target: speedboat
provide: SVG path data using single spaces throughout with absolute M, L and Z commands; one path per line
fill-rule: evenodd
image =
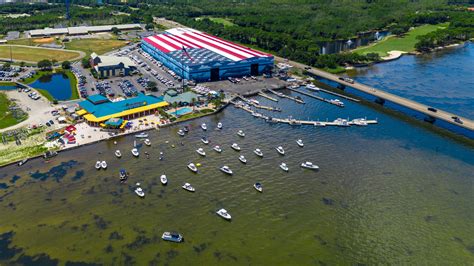
M 254 152 L 257 156 L 262 157 L 263 157 L 263 154 L 261 150 L 257 148 L 257 149 L 254 150 Z
M 231 175 L 233 174 L 232 170 L 227 166 L 225 166 L 225 165 L 221 167 L 220 170 L 225 173 Z
M 199 155 L 203 156 L 207 156 L 206 155 L 205 151 L 201 148 L 198 148 L 196 151 Z
M 125 180 L 127 177 L 127 173 L 125 169 L 120 169 L 119 173 L 120 179 L 121 180 Z
M 299 147 L 303 147 L 304 145 L 303 141 L 300 139 L 299 139 L 295 142 L 297 143 Z
M 225 209 L 220 209 L 215 213 L 224 219 L 227 220 L 231 220 L 232 217 L 231 216 Z
M 195 173 L 199 172 L 198 171 L 198 170 L 195 164 L 193 163 L 189 163 L 187 166 L 189 170 L 190 170 Z
M 307 84 L 306 87 L 307 89 L 315 91 L 320 91 L 320 89 L 313 84 Z
M 338 99 L 332 99 L 331 98 L 330 103 L 336 105 L 340 107 L 344 107 L 344 103 Z
M 285 155 L 285 152 L 282 146 L 280 146 L 276 148 L 277 152 L 281 155 Z
M 248 101 L 254 104 L 259 105 L 260 104 L 258 100 L 252 99 L 251 99 Z
M 101 168 L 101 161 L 97 161 L 95 165 L 95 168 L 98 170 L 102 169 Z
M 352 123 L 357 126 L 366 126 L 368 125 L 367 121 L 363 118 L 359 118 L 361 119 L 356 119 L 352 120 Z
M 116 150 L 115 153 L 115 155 L 117 158 L 121 158 L 122 154 L 121 154 L 120 150 Z
M 137 134 L 134 136 L 137 138 L 147 138 L 148 136 L 148 134 L 144 132 L 143 133 Z
M 242 155 L 240 157 L 239 155 L 239 159 L 242 163 L 246 164 L 247 163 L 247 159 Z
M 213 149 L 217 152 L 220 153 L 222 152 L 222 148 L 219 147 L 221 146 L 216 145 L 216 147 L 215 145 Z
M 263 185 L 262 187 L 261 183 L 258 182 L 254 184 L 254 187 L 257 191 L 262 192 L 263 192 Z
M 178 135 L 183 136 L 185 135 L 185 132 L 184 131 L 180 129 L 177 133 Z
M 188 183 L 186 183 L 181 187 L 184 189 L 190 192 L 195 192 L 195 188 L 190 185 L 192 184 Z
M 19 164 L 16 165 L 21 166 L 27 162 L 28 160 L 28 158 L 24 159 L 17 163 Z
M 161 175 L 160 178 L 161 183 L 164 185 L 166 185 L 168 181 L 166 175 Z
M 311 162 L 305 162 L 301 164 L 301 167 L 308 169 L 314 170 L 318 170 L 319 168 L 319 166 L 315 165 Z
M 236 143 L 233 143 L 231 146 L 234 150 L 239 151 L 241 150 L 240 146 Z
M 237 133 L 237 135 L 239 135 L 241 137 L 245 137 L 245 133 L 241 130 L 240 129 Z
M 205 132 L 207 129 L 207 125 L 204 123 L 203 124 L 202 122 L 201 127 Z
M 145 195 L 145 194 L 142 188 L 141 187 L 137 187 L 135 190 L 135 192 L 139 197 L 143 198 Z
M 107 164 L 106 161 L 102 161 L 101 163 L 101 167 L 102 169 L 106 169 L 107 168 Z
M 166 241 L 169 241 L 178 243 L 183 242 L 184 239 L 182 235 L 178 233 L 170 232 L 164 232 L 162 235 L 162 239 Z
M 136 157 L 140 156 L 139 155 L 139 152 L 137 148 L 133 148 L 131 151 L 132 155 Z
M 183 131 L 186 133 L 190 132 L 189 131 L 189 127 L 188 126 L 184 126 L 182 130 Z
M 209 141 L 206 137 L 202 137 L 201 140 L 203 143 L 207 145 L 208 143 L 209 145 Z
M 282 162 L 279 166 L 283 171 L 288 172 L 289 170 L 288 165 L 287 167 L 286 163 Z
M 150 146 L 151 146 L 151 141 L 149 139 L 145 139 L 144 142 L 145 145 Z
M 220 121 L 217 125 L 217 129 L 219 129 L 219 130 L 223 128 L 223 126 L 221 122 Z

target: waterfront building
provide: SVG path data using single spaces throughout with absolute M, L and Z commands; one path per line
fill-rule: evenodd
M 136 69 L 136 65 L 131 59 L 127 57 L 107 56 L 100 56 L 92 52 L 90 62 L 91 65 L 97 72 L 100 78 L 106 78 L 112 76 L 125 76 L 129 75 L 132 71 Z
M 119 31 L 132 30 L 141 30 L 142 28 L 140 24 L 119 24 L 117 25 L 90 26 L 84 26 L 61 28 L 48 28 L 31 30 L 27 32 L 28 36 L 33 38 L 34 37 L 43 37 L 65 35 L 85 35 L 94 33 L 105 32 L 111 32 L 113 28 L 117 28 Z
M 255 50 L 247 47 L 230 42 L 209 34 L 189 28 L 173 28 L 166 31 L 162 34 L 145 38 L 141 42 L 142 49 L 181 77 L 189 80 L 193 80 L 201 82 L 222 80 L 231 77 L 239 77 L 249 75 L 258 75 L 271 71 L 274 64 L 274 59 L 273 55 Z

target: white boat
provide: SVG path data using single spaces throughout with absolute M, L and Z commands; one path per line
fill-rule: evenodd
M 121 154 L 120 150 L 116 150 L 115 153 L 115 155 L 117 158 L 121 158 L 122 154 Z
M 359 126 L 366 126 L 368 125 L 367 121 L 363 118 L 359 118 L 361 119 L 355 119 L 351 121 L 354 125 Z
M 220 170 L 225 173 L 231 175 L 233 174 L 232 170 L 227 166 L 225 166 L 225 165 L 221 167 Z
M 216 147 L 215 145 L 213 149 L 217 152 L 220 153 L 222 152 L 222 148 L 220 146 L 216 145 Z
M 320 91 L 320 89 L 313 84 L 307 84 L 306 87 L 307 89 L 315 91 Z
M 95 165 L 95 168 L 98 170 L 102 169 L 101 168 L 101 161 L 97 161 Z
M 337 119 L 333 121 L 337 126 L 344 127 L 349 127 L 350 125 L 346 119 L 338 118 Z
M 185 135 L 185 132 L 184 131 L 180 129 L 177 133 L 178 135 L 183 136 Z
M 311 162 L 305 162 L 301 164 L 301 167 L 308 169 L 314 170 L 318 170 L 319 168 L 319 166 L 315 165 Z
M 202 137 L 201 140 L 203 143 L 207 145 L 208 143 L 209 145 L 209 141 L 206 137 Z
M 151 141 L 149 139 L 145 139 L 144 142 L 145 145 L 150 146 L 151 146 Z
M 276 149 L 279 154 L 281 155 L 285 155 L 285 152 L 282 146 L 278 146 Z
M 196 151 L 199 155 L 204 156 L 206 156 L 206 154 L 204 150 L 202 149 L 204 148 L 198 148 Z
M 28 158 L 26 158 L 24 159 L 17 163 L 19 164 L 16 165 L 20 166 L 24 165 L 28 160 Z
M 231 146 L 234 150 L 239 151 L 241 150 L 240 146 L 236 143 L 233 143 Z
M 136 157 L 140 156 L 139 155 L 139 152 L 137 148 L 133 148 L 131 151 L 132 155 Z
M 340 107 L 344 107 L 344 103 L 338 99 L 332 99 L 331 98 L 330 103 L 336 105 Z
M 162 239 L 166 241 L 169 241 L 178 243 L 183 242 L 184 239 L 182 235 L 178 233 L 166 232 L 165 231 L 162 235 Z
M 143 133 L 137 134 L 134 136 L 137 138 L 147 138 L 148 136 L 148 134 L 144 132 Z
M 247 159 L 242 155 L 240 157 L 239 155 L 239 159 L 242 163 L 246 164 L 247 163 Z
M 261 183 L 258 182 L 254 184 L 254 187 L 257 191 L 262 192 L 263 192 L 263 185 L 262 187 Z
M 283 171 L 288 172 L 289 170 L 288 165 L 287 167 L 286 163 L 282 162 L 279 166 Z
M 191 192 L 195 192 L 195 188 L 190 185 L 192 184 L 186 183 L 181 187 L 184 189 Z
M 299 139 L 295 142 L 297 143 L 299 147 L 303 147 L 304 145 L 303 141 L 300 139 Z
M 262 157 L 263 157 L 263 152 L 261 150 L 257 148 L 257 149 L 254 150 L 254 152 L 257 156 Z
M 166 185 L 168 181 L 166 175 L 161 175 L 160 178 L 161 183 L 164 185 Z
M 195 173 L 199 172 L 198 171 L 198 170 L 195 164 L 193 163 L 189 163 L 187 166 L 189 170 Z
M 249 101 L 254 104 L 259 105 L 260 104 L 258 100 L 252 99 L 249 100 Z
M 223 128 L 223 126 L 221 122 L 220 121 L 217 125 L 217 129 L 219 129 L 219 130 Z
M 106 169 L 107 168 L 107 164 L 106 161 L 102 161 L 101 163 L 101 167 L 102 169 Z
M 142 188 L 141 187 L 137 187 L 135 190 L 135 192 L 139 197 L 143 198 L 145 195 L 145 194 Z
M 215 213 L 224 219 L 227 220 L 231 220 L 232 217 L 231 216 L 225 209 L 220 209 Z
M 203 124 L 202 122 L 201 127 L 205 132 L 207 129 L 207 125 L 204 123 Z
M 241 137 L 245 137 L 245 133 L 241 130 L 240 129 L 237 133 L 237 135 Z

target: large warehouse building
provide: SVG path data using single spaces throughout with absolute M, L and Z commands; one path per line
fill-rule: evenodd
M 247 47 L 229 42 L 222 39 L 203 32 L 188 28 L 173 28 L 162 34 L 145 38 L 142 41 L 142 49 L 161 62 L 167 67 L 185 79 L 199 81 L 199 82 L 221 80 L 230 77 L 238 77 L 248 75 L 258 75 L 269 71 L 273 68 L 274 58 L 271 54 L 264 53 Z

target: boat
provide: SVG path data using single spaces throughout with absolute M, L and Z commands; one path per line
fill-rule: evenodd
M 206 137 L 202 137 L 201 140 L 203 143 L 207 145 L 208 143 L 209 145 L 209 141 Z
M 234 150 L 239 151 L 241 150 L 240 146 L 236 143 L 233 143 L 231 146 Z
M 331 98 L 330 103 L 336 105 L 340 107 L 344 107 L 344 103 L 338 99 L 332 99 Z
M 102 169 L 106 169 L 107 168 L 107 164 L 106 161 L 102 161 L 101 163 L 101 167 Z
M 311 162 L 305 162 L 301 164 L 301 167 L 308 169 L 314 170 L 318 170 L 319 168 L 319 166 L 315 165 Z
M 195 164 L 193 163 L 189 163 L 187 166 L 189 170 L 190 170 L 195 173 L 199 172 L 198 171 L 198 170 Z
M 239 159 L 242 163 L 246 164 L 247 163 L 247 159 L 242 155 L 240 157 L 239 155 Z
M 145 194 L 142 188 L 141 187 L 137 187 L 135 190 L 135 192 L 139 197 L 143 198 L 145 195 Z
M 227 166 L 225 166 L 225 165 L 221 167 L 220 170 L 225 173 L 231 175 L 233 174 L 232 170 Z
M 184 131 L 180 129 L 177 133 L 178 135 L 183 136 L 185 135 L 185 132 Z
M 198 148 L 196 151 L 199 155 L 204 156 L 206 156 L 206 154 L 204 150 L 202 149 L 204 148 Z
M 216 147 L 215 145 L 213 149 L 217 152 L 220 153 L 222 152 L 222 148 L 219 147 L 221 146 L 216 145 Z
M 276 149 L 279 154 L 281 155 L 285 155 L 285 152 L 282 146 L 278 146 Z
M 313 91 L 320 91 L 320 89 L 313 84 L 308 84 L 307 83 L 306 88 Z
M 119 174 L 120 180 L 126 180 L 126 179 L 128 175 L 125 169 L 120 169 Z
M 349 127 L 350 125 L 346 119 L 338 118 L 337 119 L 333 121 L 337 126 L 344 127 Z
M 262 187 L 261 183 L 258 182 L 254 184 L 254 187 L 257 191 L 262 192 L 263 192 L 263 185 Z
M 219 129 L 219 130 L 223 128 L 223 126 L 221 122 L 220 121 L 217 125 L 217 129 Z
M 258 100 L 252 99 L 251 99 L 248 101 L 254 104 L 259 105 L 260 104 Z
M 355 119 L 351 121 L 354 125 L 359 126 L 366 126 L 368 125 L 367 121 L 363 118 L 359 118 L 361 119 Z
M 116 150 L 115 153 L 115 155 L 117 158 L 121 158 L 122 154 L 121 154 L 120 150 Z
M 19 164 L 16 165 L 20 166 L 24 165 L 28 160 L 27 158 L 25 159 L 24 159 L 17 163 Z
M 237 135 L 241 137 L 245 137 L 245 133 L 241 130 L 240 129 L 237 133 Z
M 283 171 L 288 172 L 289 170 L 288 165 L 287 167 L 286 163 L 282 162 L 279 166 Z
M 137 134 L 134 136 L 137 138 L 148 138 L 148 134 L 144 132 L 143 133 Z
M 150 146 L 151 146 L 151 141 L 149 139 L 145 139 L 144 142 L 145 145 Z
M 57 155 L 58 153 L 55 151 L 46 151 L 43 156 L 45 159 L 48 159 L 53 157 Z
M 186 133 L 190 132 L 189 131 L 189 127 L 188 126 L 184 126 L 182 130 L 183 131 Z
M 167 179 L 166 175 L 161 175 L 160 178 L 160 180 L 163 185 L 167 185 L 168 180 Z
M 262 157 L 263 157 L 263 154 L 261 150 L 257 148 L 257 149 L 254 150 L 254 152 L 257 156 Z
M 101 161 L 97 161 L 95 165 L 95 168 L 98 170 L 102 169 L 101 168 Z
M 232 217 L 231 216 L 225 209 L 220 209 L 215 213 L 219 216 L 226 220 L 231 220 Z
M 207 125 L 204 123 L 203 124 L 202 122 L 201 127 L 205 132 L 207 129 Z
M 299 139 L 295 142 L 297 143 L 299 147 L 303 147 L 304 145 L 303 141 L 300 139 Z
M 179 243 L 183 242 L 184 239 L 182 235 L 178 233 L 172 232 L 164 232 L 162 235 L 162 239 L 166 241 L 169 241 Z
M 188 183 L 186 183 L 181 187 L 184 189 L 190 192 L 195 192 L 195 188 L 190 185 L 192 184 Z
M 131 151 L 132 155 L 136 157 L 140 156 L 139 155 L 139 152 L 137 148 L 133 148 Z

